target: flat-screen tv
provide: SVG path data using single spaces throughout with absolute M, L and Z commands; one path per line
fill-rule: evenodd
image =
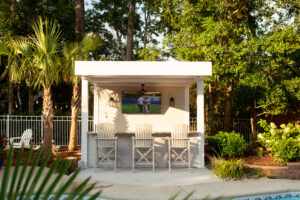
M 151 114 L 156 113 L 161 113 L 161 93 L 159 92 L 142 92 L 144 93 L 136 92 L 131 92 L 125 91 L 123 92 L 122 93 L 122 113 L 147 113 Z

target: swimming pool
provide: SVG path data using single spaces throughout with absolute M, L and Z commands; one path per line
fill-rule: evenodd
M 288 192 L 284 193 L 278 193 L 262 195 L 252 196 L 244 197 L 234 198 L 234 200 L 271 200 L 275 199 L 286 200 L 300 200 L 300 192 Z
M 65 200 L 70 196 L 67 195 L 63 195 L 58 199 L 61 200 Z M 47 200 L 51 200 L 55 198 L 55 195 L 50 195 L 47 199 Z M 39 199 L 40 200 L 42 200 L 44 197 L 44 195 L 41 195 Z M 88 200 L 91 198 L 87 196 L 88 197 L 84 197 L 84 200 Z M 30 199 L 31 200 L 33 200 L 35 196 L 36 195 L 32 195 Z M 100 198 L 95 199 L 98 200 L 104 200 L 106 199 Z M 18 196 L 17 200 L 19 198 Z M 7 198 L 6 200 L 8 200 Z

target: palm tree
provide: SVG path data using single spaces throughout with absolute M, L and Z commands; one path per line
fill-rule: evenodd
M 73 93 L 71 103 L 71 126 L 69 143 L 68 150 L 74 150 L 76 145 L 77 131 L 77 123 L 78 111 L 80 103 L 79 98 L 79 86 L 80 78 L 77 76 L 75 76 L 75 60 L 89 60 L 89 53 L 95 49 L 100 46 L 101 42 L 100 38 L 95 34 L 90 33 L 85 35 L 83 39 L 80 43 L 76 42 L 71 43 L 67 44 L 63 47 L 63 53 L 66 65 L 64 69 L 64 73 L 65 79 L 73 84 Z
M 17 50 L 18 54 L 21 54 L 22 56 L 20 60 L 21 69 L 20 72 L 21 79 L 26 81 L 26 83 L 29 89 L 28 92 L 28 111 L 29 115 L 32 115 L 34 110 L 33 99 L 33 84 L 34 78 L 37 72 L 32 62 L 33 54 L 32 44 L 30 39 L 22 37 L 16 40 L 15 41 L 15 47 Z
M 47 153 L 51 151 L 52 147 L 52 140 L 53 118 L 53 103 L 51 97 L 51 86 L 54 84 L 59 82 L 60 78 L 61 63 L 60 62 L 59 51 L 61 46 L 60 39 L 60 32 L 55 21 L 51 21 L 47 19 L 43 21 L 41 17 L 36 21 L 34 22 L 32 27 L 35 34 L 32 37 L 32 44 L 34 51 L 33 60 L 35 69 L 37 70 L 38 75 L 35 81 L 36 87 L 42 87 L 44 92 L 43 101 L 43 106 L 42 113 L 44 121 L 44 146 L 43 157 L 47 156 Z
M 8 114 L 12 114 L 13 110 L 13 85 L 15 82 L 19 82 L 21 79 L 20 74 L 20 69 L 19 56 L 17 51 L 15 39 L 10 38 L 6 40 L 0 40 L 0 55 L 4 55 L 7 56 L 8 60 L 8 64 L 1 78 L 4 78 L 7 74 L 9 78 L 9 97 Z
M 0 42 L 0 55 L 4 55 L 8 56 L 8 66 L 5 71 L 3 78 L 7 73 L 9 76 L 9 80 L 10 84 L 9 91 L 9 97 L 10 101 L 9 106 L 9 114 L 11 114 L 13 106 L 13 83 L 19 82 L 25 80 L 29 88 L 29 100 L 28 104 L 29 110 L 29 114 L 33 114 L 32 88 L 33 78 L 35 73 L 32 62 L 32 56 L 33 54 L 31 41 L 27 38 L 23 37 L 18 37 L 14 39 L 10 38 L 9 40 Z

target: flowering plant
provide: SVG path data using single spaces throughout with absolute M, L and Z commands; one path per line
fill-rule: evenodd
M 283 162 L 300 161 L 300 126 L 296 124 L 288 123 L 290 124 L 282 124 L 278 128 L 275 123 L 271 122 L 269 126 L 265 120 L 261 120 L 257 123 L 264 129 L 264 133 L 260 133 L 258 136 L 258 140 L 275 156 L 275 161 Z
M 7 156 L 7 150 L 5 150 L 6 144 L 6 139 L 4 135 L 2 134 L 0 134 L 0 160 L 5 159 Z

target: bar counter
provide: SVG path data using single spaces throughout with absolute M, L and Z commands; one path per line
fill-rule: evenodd
M 116 133 L 115 136 L 118 137 L 117 148 L 118 168 L 132 168 L 132 138 L 135 134 L 132 132 L 128 132 L 126 133 Z M 170 137 L 170 132 L 159 132 L 157 133 L 153 133 L 155 149 L 155 168 L 168 168 L 168 137 Z M 198 132 L 189 132 L 188 137 L 190 138 L 191 152 L 191 167 L 199 167 L 200 163 L 199 151 L 200 139 Z M 89 151 L 88 158 L 88 167 L 97 167 L 96 160 L 97 162 L 96 142 L 95 138 L 98 133 L 92 132 L 88 132 L 88 153 Z

